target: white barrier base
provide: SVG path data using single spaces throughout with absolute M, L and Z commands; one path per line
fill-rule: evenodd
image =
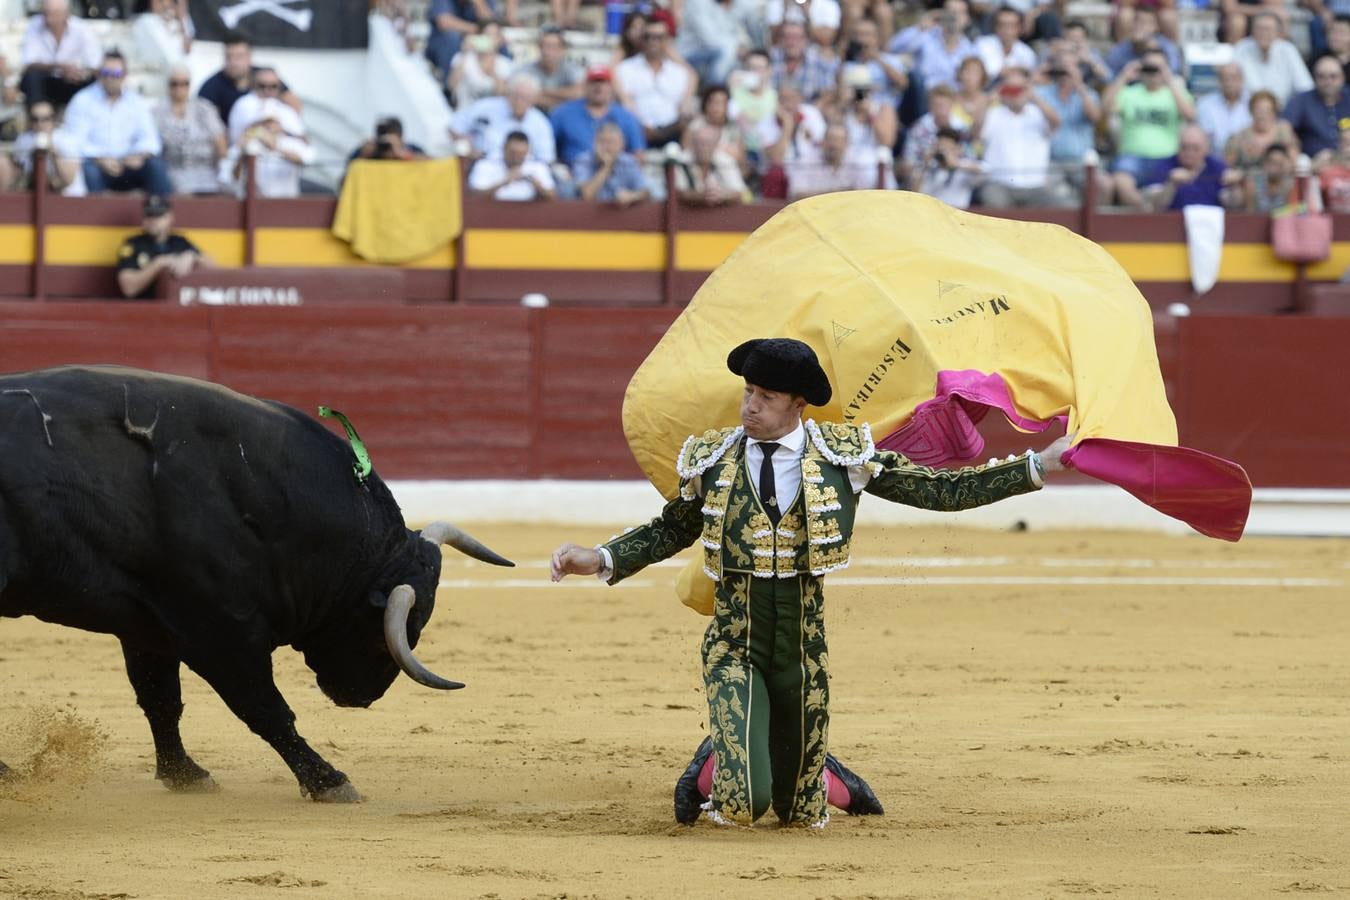
M 647 481 L 483 480 L 479 481 L 393 481 L 389 485 L 410 524 L 442 518 L 458 522 L 510 522 L 528 524 L 635 526 L 658 514 L 664 500 Z M 1041 491 L 959 514 L 928 512 L 865 497 L 859 508 L 858 523 L 869 525 L 903 525 L 960 524 L 970 527 L 1006 529 L 1023 524 L 1034 529 L 1070 529 L 1077 528 L 1137 530 L 1179 534 L 1195 533 L 1187 526 L 1148 507 L 1117 487 L 1095 486 L 1049 486 Z M 1350 536 L 1350 490 L 1310 489 L 1257 489 L 1245 534 L 1251 535 Z

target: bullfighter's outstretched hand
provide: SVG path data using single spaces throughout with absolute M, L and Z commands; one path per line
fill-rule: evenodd
M 551 559 L 551 580 L 556 583 L 568 574 L 593 575 L 599 571 L 602 563 L 599 551 L 568 542 L 561 545 L 553 552 Z

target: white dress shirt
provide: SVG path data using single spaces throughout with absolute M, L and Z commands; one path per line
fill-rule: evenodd
M 65 31 L 59 43 L 48 28 L 41 14 L 31 17 L 21 45 L 21 66 L 25 68 L 33 64 L 53 65 L 58 64 L 76 65 L 96 70 L 100 67 L 103 57 L 103 50 L 91 27 L 80 18 L 73 16 L 67 21 Z
M 493 96 L 480 99 L 459 109 L 452 118 L 451 129 L 455 134 L 466 136 L 472 141 L 474 148 L 490 159 L 502 158 L 506 137 L 512 132 L 519 131 L 525 134 L 529 141 L 530 156 L 545 163 L 553 163 L 556 158 L 556 141 L 550 120 L 537 107 L 530 107 L 521 118 L 516 116 L 507 97 Z
M 244 132 L 250 127 L 269 118 L 276 118 L 285 133 L 293 137 L 303 137 L 306 133 L 305 125 L 299 113 L 292 107 L 275 97 L 263 97 L 255 92 L 251 92 L 240 97 L 231 109 L 228 124 L 228 139 L 230 144 L 236 143 Z
M 162 143 L 148 103 L 139 93 L 125 89 L 115 100 L 108 95 L 99 81 L 75 93 L 67 108 L 63 128 L 69 135 L 80 156 L 86 158 L 106 157 L 119 158 L 134 154 L 157 155 L 162 151 Z
M 1010 51 L 1005 52 L 1001 42 L 997 36 L 991 34 L 982 36 L 975 41 L 975 51 L 984 64 L 990 80 L 996 79 L 1005 66 L 1018 66 L 1032 73 L 1036 70 L 1038 62 L 1035 52 L 1026 44 L 1020 40 L 1015 43 Z
M 1238 41 L 1234 48 L 1233 57 L 1243 71 L 1245 89 L 1250 92 L 1267 90 L 1274 94 L 1282 108 L 1293 94 L 1314 89 L 1314 83 L 1307 66 L 1297 48 L 1289 41 L 1277 38 L 1270 48 L 1269 56 L 1263 55 L 1254 38 L 1248 37 Z
M 522 179 L 502 183 L 510 173 L 503 159 L 482 158 L 473 165 L 468 180 L 470 190 L 485 191 L 495 185 L 500 185 L 493 194 L 493 198 L 500 201 L 532 201 L 538 198 L 540 189 L 550 191 L 557 188 L 549 167 L 543 162 L 527 158 L 521 169 Z
M 1001 104 L 991 106 L 987 112 L 982 126 L 981 137 L 985 145 L 983 161 L 989 180 L 1013 188 L 1040 188 L 1047 184 L 1050 158 L 1050 138 L 1053 130 L 1041 109 L 1028 102 L 1018 113 Z
M 682 101 L 688 89 L 690 77 L 687 69 L 667 59 L 662 61 L 658 69 L 654 70 L 644 56 L 640 54 L 625 59 L 614 69 L 614 79 L 629 97 L 633 105 L 631 110 L 645 128 L 659 128 L 678 121 Z
M 1238 101 L 1230 103 L 1219 90 L 1198 97 L 1195 102 L 1198 124 L 1209 135 L 1213 154 L 1222 156 L 1228 141 L 1233 135 L 1250 126 L 1249 96 L 1245 89 Z

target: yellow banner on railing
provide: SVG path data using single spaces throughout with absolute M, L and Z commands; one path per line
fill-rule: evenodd
M 420 161 L 354 160 L 348 168 L 331 228 L 335 236 L 350 243 L 354 253 L 371 262 L 398 264 L 421 258 L 445 246 L 459 236 L 462 228 L 462 203 L 459 159 L 449 158 Z

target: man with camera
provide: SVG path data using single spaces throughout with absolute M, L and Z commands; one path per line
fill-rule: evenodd
M 897 55 L 883 51 L 880 32 L 875 22 L 864 19 L 853 23 L 850 42 L 845 54 L 845 65 L 840 68 L 840 89 L 851 86 L 844 84 L 847 72 L 861 68 L 867 72 L 872 86 L 872 95 L 879 104 L 897 108 L 902 95 L 909 86 L 908 70 L 904 61 Z
M 406 161 L 428 159 L 427 155 L 419 145 L 404 140 L 402 123 L 398 117 L 388 116 L 377 121 L 373 137 L 365 141 L 352 155 L 351 159 L 398 160 Z
M 922 169 L 917 179 L 919 191 L 947 203 L 955 208 L 964 209 L 969 207 L 974 189 L 979 181 L 982 170 L 980 163 L 968 155 L 964 146 L 962 133 L 949 127 L 943 127 L 937 131 L 935 141 L 922 163 Z
M 1152 47 L 1138 60 L 1128 63 L 1105 91 L 1103 104 L 1106 115 L 1119 115 L 1120 123 L 1116 160 L 1112 171 L 1117 204 L 1143 209 L 1140 188 L 1156 183 L 1160 170 L 1157 162 L 1176 155 L 1182 125 L 1195 119 L 1194 103 L 1181 78 L 1172 74 L 1164 51 Z

